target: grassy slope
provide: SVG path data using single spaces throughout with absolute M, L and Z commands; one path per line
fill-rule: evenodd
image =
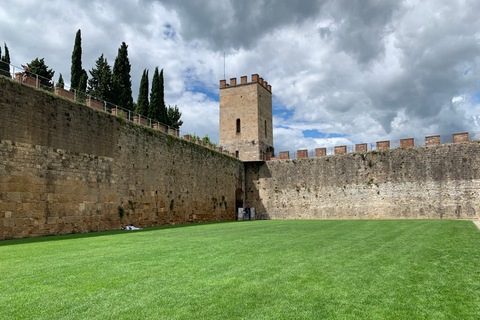
M 432 319 L 480 319 L 480 231 L 470 221 L 450 221 L 388 220 L 384 221 L 260 221 L 207 224 L 145 229 L 141 231 L 128 231 L 17 240 L 0 242 L 0 318 L 5 319 L 81 319 L 156 318 L 181 319 L 204 318 L 287 319 L 299 318 Z

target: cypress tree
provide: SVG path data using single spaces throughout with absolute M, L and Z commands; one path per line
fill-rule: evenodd
M 162 123 L 166 122 L 162 121 L 161 116 L 158 111 L 160 110 L 161 103 L 159 93 L 159 84 L 160 86 L 158 67 L 156 67 L 154 73 L 152 80 L 152 85 L 150 95 L 150 103 L 147 116 L 150 118 Z
M 56 87 L 61 88 L 63 89 L 64 87 L 64 81 L 61 73 L 60 73 L 56 86 Z
M 1 46 L 0 49 L 0 75 L 3 75 L 7 77 L 11 77 L 10 72 L 10 68 L 9 63 L 10 65 L 10 60 L 9 51 L 7 46 L 4 42 L 5 54 L 3 57 L 1 54 Z
M 78 86 L 78 90 L 83 93 L 85 93 L 87 88 L 87 85 L 88 77 L 87 73 L 83 68 L 82 71 L 80 78 L 79 84 Z
M 140 85 L 138 99 L 137 98 L 138 105 L 136 111 L 138 113 L 144 116 L 148 116 L 149 106 L 148 93 L 149 87 L 148 74 L 148 70 L 144 69 Z
M 126 109 L 133 111 L 133 102 L 131 84 L 131 79 L 130 74 L 131 66 L 128 57 L 127 45 L 123 42 L 119 49 L 117 57 L 116 57 L 113 69 L 113 85 L 112 96 L 113 100 L 112 102 Z
M 93 97 L 98 100 L 102 100 L 111 101 L 112 79 L 112 72 L 107 60 L 102 53 L 96 62 L 95 68 L 89 71 L 91 77 L 88 81 L 87 93 Z
M 12 62 L 10 61 L 9 50 L 5 42 L 4 41 L 4 45 L 5 51 L 4 60 L 2 60 L 8 63 Z
M 159 76 L 159 95 L 161 104 L 160 111 L 162 120 L 163 118 L 163 123 L 168 124 L 166 125 L 171 125 L 168 120 L 170 120 L 168 118 L 167 111 L 164 98 L 164 82 L 163 69 L 162 69 Z
M 79 29 L 76 34 L 73 52 L 72 53 L 71 78 L 70 91 L 73 91 L 73 89 L 80 90 L 80 81 L 83 73 L 82 64 L 82 60 L 81 55 L 82 57 L 81 38 L 81 30 Z

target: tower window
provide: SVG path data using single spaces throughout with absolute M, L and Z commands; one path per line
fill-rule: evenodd
M 239 150 L 235 151 L 236 158 L 239 158 L 239 151 L 237 151 Z
M 237 119 L 236 122 L 236 132 L 238 135 L 241 131 L 241 124 L 240 119 Z
M 267 137 L 267 124 L 266 119 L 264 123 L 265 125 L 265 137 Z

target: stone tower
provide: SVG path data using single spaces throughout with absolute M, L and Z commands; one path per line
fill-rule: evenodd
M 242 161 L 264 161 L 274 152 L 273 143 L 272 102 L 271 86 L 256 74 L 252 74 L 251 82 L 247 82 L 247 76 L 242 76 L 240 84 L 237 84 L 237 78 L 231 78 L 229 86 L 224 79 L 220 81 L 220 146 L 225 150 L 229 151 Z

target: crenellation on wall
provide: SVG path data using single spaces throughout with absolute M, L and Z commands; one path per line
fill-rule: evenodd
M 436 135 L 432 136 L 429 136 L 425 137 L 425 145 L 428 146 L 436 145 L 440 145 L 440 135 Z
M 282 160 L 288 159 L 290 158 L 289 151 L 284 151 L 279 153 L 279 158 Z
M 464 142 L 469 142 L 469 135 L 468 131 L 463 133 L 456 133 L 452 135 L 453 143 Z M 440 145 L 440 135 L 433 136 L 429 136 L 425 137 L 425 146 Z M 391 141 L 379 141 L 375 143 L 375 147 L 372 146 L 372 150 L 383 150 L 390 149 Z M 399 140 L 400 148 L 415 147 L 415 138 L 407 138 Z M 355 144 L 354 149 L 356 153 L 364 153 L 369 152 L 367 143 Z M 340 155 L 347 154 L 347 146 L 334 146 L 333 149 L 333 154 Z M 326 148 L 315 148 L 315 157 L 325 156 L 327 153 Z M 308 156 L 308 149 L 303 150 L 297 150 L 297 154 L 301 154 L 296 158 L 305 158 L 304 154 L 306 151 Z M 277 160 L 281 158 L 279 157 L 275 158 L 271 158 L 271 160 Z
M 62 97 L 66 98 L 73 101 L 75 100 L 75 92 L 64 89 L 59 87 L 55 87 L 55 94 Z
M 37 78 L 25 75 L 25 73 L 21 72 L 17 73 L 15 73 L 15 80 L 22 83 L 33 87 L 40 88 L 40 82 Z
M 327 156 L 326 155 L 326 148 L 316 148 L 315 151 L 315 157 Z
M 383 150 L 390 149 L 390 141 L 378 141 L 377 143 L 376 141 L 376 146 L 377 150 Z
M 308 158 L 308 150 L 306 149 L 302 149 L 304 150 L 297 150 L 297 158 L 299 159 Z
M 463 132 L 465 133 L 459 133 L 453 134 L 453 143 L 466 142 L 468 142 L 469 141 L 468 132 Z
M 347 150 L 347 147 L 345 146 L 335 146 L 334 150 L 334 154 L 337 155 L 341 155 L 346 154 Z
M 362 143 L 360 144 L 356 144 L 355 147 L 355 152 L 362 152 L 364 153 L 368 151 L 367 146 L 367 144 L 366 143 Z
M 400 142 L 400 147 L 403 148 L 410 147 L 414 147 L 414 138 L 408 138 L 404 139 L 401 139 Z
M 90 98 L 89 97 L 86 101 L 86 105 L 93 108 L 100 110 L 103 110 L 104 108 L 104 107 L 103 103 L 100 102 Z

